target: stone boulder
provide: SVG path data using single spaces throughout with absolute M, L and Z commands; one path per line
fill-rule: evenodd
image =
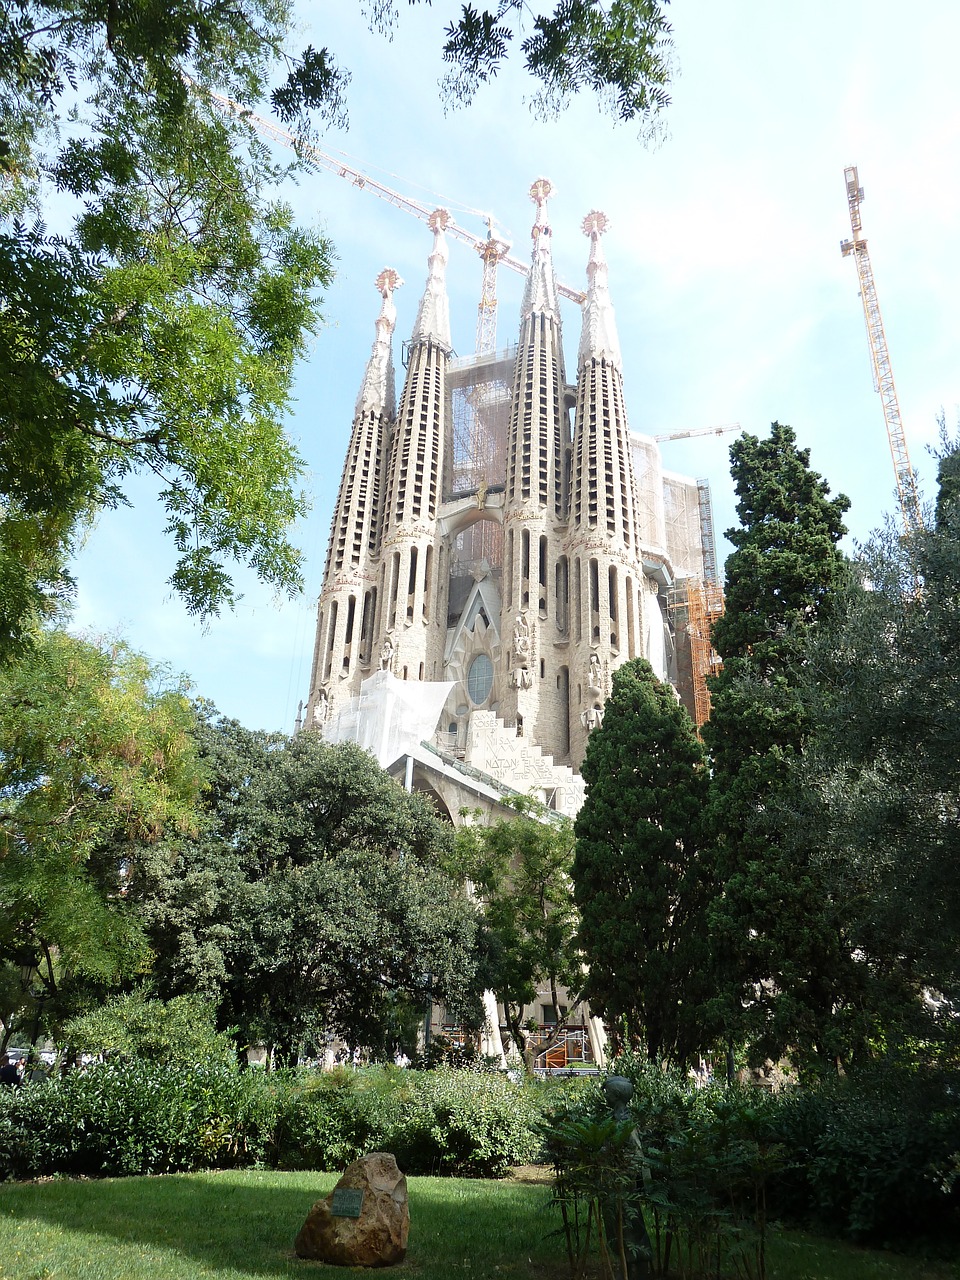
M 343 1266 L 383 1267 L 400 1263 L 405 1256 L 409 1230 L 409 1216 L 406 1180 L 392 1154 L 371 1153 L 356 1161 L 347 1168 L 331 1194 L 315 1204 L 309 1213 L 295 1241 L 295 1252 L 298 1257 Z M 343 1216 L 343 1210 L 355 1209 L 359 1197 L 354 1194 L 337 1196 L 338 1192 L 362 1192 L 358 1216 Z

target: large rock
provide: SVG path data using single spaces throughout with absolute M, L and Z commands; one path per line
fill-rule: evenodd
M 405 1256 L 409 1230 L 409 1214 L 406 1181 L 392 1154 L 371 1153 L 356 1161 L 347 1168 L 331 1194 L 313 1206 L 295 1241 L 295 1251 L 298 1257 L 344 1266 L 383 1267 L 401 1262 Z M 359 1217 L 334 1215 L 334 1196 L 344 1190 L 363 1193 Z M 338 1196 L 338 1208 L 346 1207 L 340 1202 L 357 1198 Z

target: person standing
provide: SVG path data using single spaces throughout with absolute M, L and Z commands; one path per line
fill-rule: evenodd
M 0 1066 L 0 1086 L 5 1087 L 19 1087 L 22 1082 L 17 1064 L 10 1054 L 4 1054 Z

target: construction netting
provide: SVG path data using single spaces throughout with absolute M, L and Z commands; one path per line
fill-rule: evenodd
M 352 699 L 324 725 L 324 738 L 330 742 L 353 741 L 372 753 L 382 767 L 387 767 L 425 741 L 432 740 L 445 702 L 453 686 L 452 682 L 401 681 L 387 671 L 379 671 L 362 682 L 359 696 Z
M 664 498 L 661 454 L 657 442 L 648 436 L 630 435 L 631 455 L 637 491 L 637 517 L 641 546 L 646 550 L 663 552 L 666 548 L 666 540 L 664 520 Z
M 447 498 L 455 498 L 497 489 L 505 485 L 508 435 L 512 401 L 516 348 L 511 348 L 489 355 L 467 357 L 449 362 L 447 376 L 452 434 Z M 471 574 L 485 562 L 489 568 L 496 570 L 502 566 L 502 528 L 496 521 L 485 520 L 473 525 L 459 535 L 455 544 L 451 573 Z
M 663 477 L 664 518 L 667 550 L 677 577 L 690 576 L 702 578 L 704 573 L 699 491 L 696 479 L 665 471 Z

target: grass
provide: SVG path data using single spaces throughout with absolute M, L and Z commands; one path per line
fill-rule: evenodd
M 293 1256 L 292 1241 L 313 1201 L 327 1194 L 337 1179 L 333 1174 L 232 1171 L 189 1175 L 85 1181 L 60 1180 L 0 1186 L 0 1280 L 278 1280 L 295 1276 L 303 1280 L 339 1280 L 361 1272 L 300 1261 Z M 533 1183 L 410 1178 L 411 1218 L 410 1248 L 405 1263 L 389 1272 L 403 1280 L 564 1280 L 568 1272 L 560 1241 L 549 1234 L 558 1225 L 548 1207 L 549 1188 Z M 946 1265 L 926 1263 L 816 1239 L 802 1233 L 776 1233 L 770 1244 L 769 1280 L 949 1280 L 960 1273 Z

